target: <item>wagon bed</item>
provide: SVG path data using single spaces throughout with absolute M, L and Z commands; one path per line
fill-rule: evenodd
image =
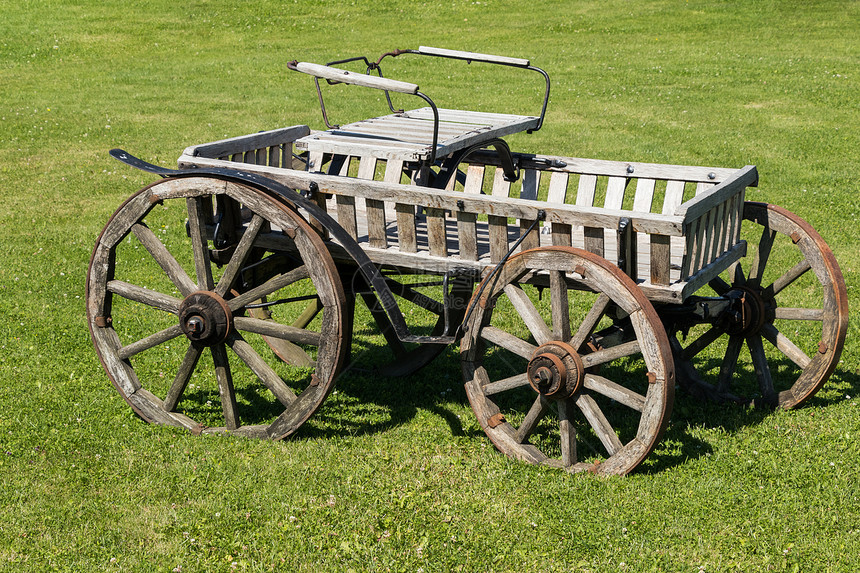
M 481 272 L 501 261 L 514 241 L 539 217 L 544 216 L 518 250 L 547 245 L 578 246 L 620 265 L 652 300 L 678 304 L 745 255 L 746 245 L 739 237 L 746 187 L 758 183 L 754 165 L 739 170 L 607 161 L 529 154 L 515 154 L 521 166 L 521 181 L 512 184 L 505 179 L 496 154 L 488 151 L 472 157 L 464 168 L 465 179 L 460 189 L 434 189 L 409 183 L 402 159 L 382 159 L 371 154 L 364 156 L 325 154 L 321 150 L 309 152 L 305 171 L 293 169 L 293 148 L 316 137 L 307 126 L 296 126 L 188 147 L 179 159 L 180 167 L 231 167 L 264 175 L 297 189 L 306 189 L 313 179 L 326 195 L 318 201 L 379 265 L 430 273 L 445 273 L 456 267 Z

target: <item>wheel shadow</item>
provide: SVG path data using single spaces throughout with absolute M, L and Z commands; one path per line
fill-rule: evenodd
M 422 410 L 438 416 L 445 421 L 453 436 L 483 439 L 485 435 L 476 424 L 464 424 L 458 415 L 468 403 L 461 376 L 458 347 L 450 346 L 430 364 L 412 375 L 401 377 L 383 377 L 373 373 L 373 365 L 386 360 L 385 347 L 367 346 L 356 351 L 357 359 L 338 379 L 333 393 L 314 416 L 294 436 L 298 438 L 340 438 L 371 435 L 387 431 L 410 422 Z M 646 474 L 655 474 L 714 453 L 710 444 L 695 435 L 697 429 L 719 428 L 730 435 L 761 423 L 774 413 L 773 408 L 704 401 L 678 387 L 668 426 L 655 450 L 634 472 Z M 825 408 L 845 400 L 845 396 L 860 396 L 860 375 L 846 370 L 837 369 L 822 389 L 798 409 Z M 774 369 L 784 366 L 775 360 Z

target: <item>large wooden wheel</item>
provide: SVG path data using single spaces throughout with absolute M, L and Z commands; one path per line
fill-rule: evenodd
M 105 370 L 124 399 L 148 422 L 182 427 L 197 432 L 228 431 L 243 435 L 279 439 L 296 431 L 318 408 L 331 389 L 348 351 L 348 328 L 344 312 L 345 296 L 334 263 L 319 236 L 301 216 L 282 201 L 252 187 L 211 178 L 193 177 L 164 180 L 144 188 L 124 203 L 111 218 L 98 239 L 91 261 L 86 288 L 88 319 L 92 339 Z M 289 342 L 300 347 L 311 359 L 302 367 L 287 365 L 273 355 L 265 339 Z M 294 326 L 310 300 L 321 310 L 302 327 Z
M 768 405 L 789 408 L 798 406 L 818 391 L 836 367 L 844 345 L 848 318 L 847 291 L 840 269 L 832 252 L 820 236 L 806 221 L 779 206 L 747 201 L 744 208 L 745 234 L 750 244 L 746 258 L 709 284 L 718 295 L 743 296 L 742 318 L 734 324 L 703 327 L 683 340 L 674 332 L 671 341 L 678 365 L 679 381 L 696 393 L 720 400 L 763 402 Z
M 462 365 L 468 398 L 480 424 L 496 447 L 506 454 L 525 461 L 553 465 L 573 472 L 589 470 L 599 474 L 628 474 L 653 450 L 667 424 L 674 393 L 674 372 L 668 340 L 653 307 L 631 279 L 601 257 L 571 247 L 548 247 L 526 251 L 511 258 L 496 277 L 486 277 L 482 294 L 479 286 L 461 345 Z

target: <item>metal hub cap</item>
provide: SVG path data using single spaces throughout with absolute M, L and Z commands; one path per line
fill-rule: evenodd
M 583 365 L 578 353 L 570 346 L 564 342 L 554 341 L 540 346 L 535 352 L 527 367 L 528 380 L 532 388 L 538 393 L 548 398 L 557 399 L 565 399 L 571 397 L 581 388 L 585 373 Z
M 232 313 L 223 298 L 210 291 L 198 291 L 185 298 L 179 308 L 179 322 L 185 334 L 190 340 L 207 345 L 211 345 L 224 341 L 232 328 Z
M 735 314 L 734 319 L 727 329 L 728 333 L 734 335 L 745 335 L 759 332 L 764 325 L 766 313 L 766 306 L 764 300 L 758 291 L 747 287 L 737 287 L 727 295 L 736 295 L 740 302 L 739 307 Z

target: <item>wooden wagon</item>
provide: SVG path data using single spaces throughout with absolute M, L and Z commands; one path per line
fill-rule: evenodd
M 502 136 L 541 128 L 549 92 L 549 76 L 526 60 L 427 48 L 389 53 L 359 72 L 293 61 L 290 68 L 315 76 L 327 129 L 319 132 L 300 125 L 190 147 L 180 156 L 178 172 L 149 165 L 117 149 L 111 152 L 121 160 L 165 177 L 133 195 L 113 215 L 95 245 L 87 283 L 88 320 L 96 351 L 117 390 L 144 420 L 206 433 L 223 432 L 276 439 L 291 435 L 319 408 L 349 359 L 356 300 L 366 303 L 391 352 L 375 366 L 381 373 L 398 376 L 417 371 L 449 344 L 459 343 L 466 392 L 482 429 L 502 452 L 526 461 L 605 474 L 627 474 L 653 450 L 668 422 L 676 383 L 707 399 L 792 408 L 821 388 L 839 360 L 848 324 L 845 285 L 831 250 L 805 221 L 777 206 L 746 201 L 746 188 L 758 184 L 756 168 L 726 169 L 594 160 L 511 152 Z M 380 60 L 405 53 L 512 67 L 539 73 L 547 81 L 542 110 L 533 116 L 439 109 L 416 85 L 381 77 Z M 390 113 L 343 126 L 329 125 L 318 80 L 384 89 Z M 393 108 L 390 92 L 423 98 L 428 105 L 409 112 Z M 737 371 L 748 360 L 752 376 Z M 219 390 L 215 401 L 206 384 Z

